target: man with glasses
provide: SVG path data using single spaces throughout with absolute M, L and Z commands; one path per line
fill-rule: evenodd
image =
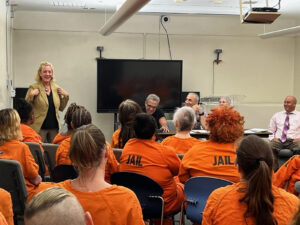
M 153 94 L 149 94 L 146 99 L 145 104 L 146 113 L 153 116 L 155 119 L 157 128 L 159 128 L 164 132 L 169 132 L 168 126 L 167 125 L 167 121 L 163 112 L 158 106 L 160 101 L 160 99 L 157 95 Z

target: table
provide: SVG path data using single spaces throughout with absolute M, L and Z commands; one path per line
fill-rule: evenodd
M 250 129 L 246 129 L 244 130 L 244 134 L 245 136 L 253 134 L 263 138 L 268 138 L 271 133 L 271 132 L 266 129 L 254 128 Z M 191 136 L 196 138 L 199 139 L 209 139 L 209 131 L 205 130 L 192 130 L 190 133 Z M 160 140 L 160 141 L 169 136 L 175 135 L 175 131 L 171 131 L 166 133 L 161 132 L 157 132 L 156 135 L 156 140 Z

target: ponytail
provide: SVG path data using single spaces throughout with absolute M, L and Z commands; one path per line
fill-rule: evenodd
M 268 144 L 264 141 L 258 137 L 254 136 L 249 136 L 244 138 L 237 150 L 237 163 L 242 170 L 245 179 L 247 183 L 247 187 L 245 191 L 245 194 L 239 201 L 247 204 L 247 209 L 244 214 L 245 220 L 249 217 L 254 217 L 256 225 L 277 225 L 278 223 L 273 215 L 274 209 L 273 205 L 274 201 L 274 197 L 272 191 L 272 175 L 273 157 L 272 152 Z

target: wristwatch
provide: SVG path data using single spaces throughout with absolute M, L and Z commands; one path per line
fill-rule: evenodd
M 204 112 L 203 112 L 198 115 L 202 116 L 204 115 Z

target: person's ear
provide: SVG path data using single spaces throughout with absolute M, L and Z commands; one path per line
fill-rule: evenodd
M 88 211 L 86 212 L 85 213 L 85 219 L 86 225 L 94 225 L 93 220 L 91 215 Z
M 74 128 L 74 126 L 72 121 L 71 120 L 71 126 L 73 130 Z
M 104 155 L 105 159 L 108 159 L 108 155 L 109 155 L 108 151 L 109 151 L 108 147 L 106 145 L 104 152 L 105 150 Z

